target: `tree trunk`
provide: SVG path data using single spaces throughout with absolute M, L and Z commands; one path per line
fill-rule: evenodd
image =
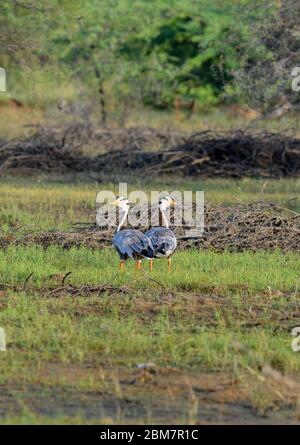
M 101 74 L 97 66 L 95 66 L 95 74 L 97 79 L 99 83 L 99 87 L 98 91 L 100 96 L 101 114 L 101 124 L 105 127 L 107 123 L 107 113 L 106 106 L 105 93 L 103 80 L 101 76 Z

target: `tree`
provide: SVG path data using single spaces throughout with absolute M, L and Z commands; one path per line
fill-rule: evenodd
M 279 116 L 287 111 L 299 108 L 299 97 L 293 90 L 291 86 L 292 82 L 291 74 L 294 67 L 300 64 L 300 4 L 298 0 L 254 0 L 240 10 L 239 19 L 243 24 L 244 38 L 239 48 L 240 66 L 234 73 L 234 86 L 236 94 L 250 105 L 258 109 L 264 114 L 270 116 Z M 235 37 L 233 32 L 230 38 Z
M 122 49 L 122 53 L 127 55 L 130 60 L 139 59 L 141 90 L 141 95 L 144 103 L 160 108 L 166 108 L 172 106 L 177 95 L 190 99 L 196 99 L 205 105 L 218 103 L 225 84 L 231 77 L 231 71 L 236 65 L 235 54 L 228 45 L 221 47 L 217 43 L 228 30 L 233 19 L 230 5 L 223 6 L 222 2 L 217 1 L 213 3 L 203 0 L 191 2 L 173 2 L 172 8 L 167 5 L 161 14 L 162 20 L 157 18 L 151 23 L 146 35 L 142 33 L 131 36 Z
M 59 61 L 71 67 L 75 76 L 80 79 L 93 90 L 97 91 L 101 107 L 101 123 L 106 126 L 108 117 L 108 97 L 112 98 L 114 89 L 121 93 L 120 83 L 128 82 L 129 70 L 126 61 L 121 59 L 119 49 L 131 33 L 143 26 L 139 14 L 143 1 L 135 0 L 130 5 L 138 6 L 133 15 L 128 2 L 123 0 L 107 0 L 99 6 L 99 2 L 95 0 L 90 0 L 81 11 L 82 13 L 78 18 L 77 25 L 71 33 L 62 28 L 59 34 L 52 39 L 52 45 L 49 50 L 56 53 Z M 134 73 L 134 63 L 130 63 L 130 70 Z

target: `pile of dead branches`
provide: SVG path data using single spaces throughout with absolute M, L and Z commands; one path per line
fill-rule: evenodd
M 67 171 L 78 171 L 88 168 L 86 161 L 81 155 L 78 150 L 81 143 L 78 141 L 80 128 L 71 126 L 66 129 L 45 129 L 41 127 L 32 135 L 22 140 L 17 140 L 4 143 L 0 146 L 0 174 L 7 172 L 9 170 L 13 170 L 19 173 L 30 173 L 49 172 L 64 173 Z
M 187 240 L 182 242 L 187 247 L 193 246 L 205 249 L 212 249 L 218 251 L 236 251 L 253 250 L 251 251 L 264 250 L 273 251 L 277 249 L 286 252 L 293 251 L 300 252 L 300 215 L 290 211 L 290 216 L 285 216 L 285 211 L 275 205 L 262 203 L 256 203 L 247 205 L 242 204 L 238 206 L 230 207 L 219 206 L 206 208 L 205 213 L 205 225 L 203 235 L 201 238 L 191 241 Z
M 109 129 L 98 129 L 93 132 L 93 140 L 97 142 L 97 146 L 104 152 L 109 153 L 117 151 L 125 152 L 162 150 L 171 146 L 183 143 L 186 137 L 183 134 L 168 130 L 159 130 L 149 127 L 130 127 L 132 128 Z
M 64 173 L 69 172 L 132 172 L 150 177 L 159 174 L 177 174 L 175 175 L 210 177 L 214 176 L 229 177 L 257 176 L 278 178 L 288 176 L 296 176 L 300 174 L 300 139 L 277 133 L 252 133 L 241 131 L 225 133 L 203 132 L 187 135 L 144 128 L 114 129 L 97 130 L 82 124 L 73 124 L 66 128 L 50 129 L 39 127 L 33 135 L 21 141 L 0 142 L 0 174 L 12 170 L 23 173 L 48 172 Z M 100 153 L 92 156 L 85 150 L 87 146 L 91 148 L 93 153 Z
M 177 236 L 179 249 L 196 248 L 221 252 L 225 250 L 233 252 L 248 250 L 254 251 L 261 250 L 275 251 L 275 250 L 300 252 L 300 215 L 291 212 L 289 217 L 285 215 L 286 211 L 272 204 L 257 203 L 249 205 L 241 205 L 233 207 L 217 206 L 205 206 L 203 235 L 197 237 L 189 235 L 188 227 L 184 225 L 172 227 Z M 101 228 L 94 224 L 76 225 L 71 232 L 62 232 L 58 231 L 18 236 L 16 231 L 14 234 L 0 233 L 0 247 L 5 248 L 9 245 L 41 245 L 46 248 L 53 244 L 57 244 L 66 249 L 73 247 L 85 246 L 94 249 L 111 246 L 114 228 Z
M 300 139 L 276 133 L 265 133 L 253 134 L 242 131 L 223 133 L 205 132 L 197 133 L 185 138 L 183 142 L 165 150 L 157 151 L 153 153 L 137 151 L 128 153 L 123 150 L 115 151 L 98 156 L 93 162 L 94 166 L 98 169 L 103 169 L 108 164 L 118 169 L 142 170 L 145 175 L 158 174 L 178 174 L 188 176 L 195 176 L 210 177 L 214 176 L 227 177 L 259 176 L 264 177 L 274 177 L 295 176 L 300 174 Z
M 151 151 L 168 147 L 176 143 L 182 143 L 184 139 L 179 133 L 137 127 L 126 129 L 101 129 L 95 130 L 91 125 L 75 123 L 68 126 L 56 127 L 49 127 L 37 126 L 33 134 L 21 140 L 7 141 L 0 139 L 0 174 L 11 171 L 18 173 L 30 173 L 49 172 L 62 173 L 83 171 L 87 172 L 94 171 L 110 171 L 118 168 L 117 162 L 112 161 L 116 152 L 119 157 L 119 150 L 127 158 L 134 157 L 136 152 Z M 105 157 L 100 162 L 95 162 L 93 157 L 86 155 L 85 148 L 90 147 L 91 151 L 101 153 L 100 157 L 110 153 L 110 163 L 106 164 Z

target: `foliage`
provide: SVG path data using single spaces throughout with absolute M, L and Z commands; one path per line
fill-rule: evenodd
M 53 0 L 49 3 L 38 3 L 24 0 L 16 2 L 5 1 L 1 6 L 3 21 L 3 29 L 7 38 L 0 61 L 3 65 L 12 67 L 17 78 L 21 79 L 25 72 L 31 69 L 31 77 L 34 78 L 37 72 L 51 73 L 57 83 L 61 82 L 65 78 L 78 81 L 95 96 L 96 91 L 102 108 L 102 122 L 106 121 L 110 103 L 119 103 L 125 108 L 132 102 L 142 101 L 146 104 L 160 108 L 171 107 L 177 95 L 188 100 L 196 98 L 204 105 L 218 103 L 225 83 L 231 78 L 231 71 L 236 64 L 235 55 L 228 46 L 221 48 L 216 44 L 229 29 L 233 20 L 233 1 L 225 8 L 219 0 L 212 5 L 208 0 L 198 0 L 191 2 L 175 0 L 147 2 L 143 0 L 105 0 L 100 7 L 98 0 L 90 0 L 86 2 L 62 0 Z M 29 21 L 31 25 L 30 38 L 24 36 Z M 43 74 L 43 83 L 48 83 L 47 77 Z M 13 54 L 10 48 L 14 44 Z M 14 35 L 12 29 L 18 30 Z
M 246 38 L 242 42 L 240 46 L 240 58 L 239 67 L 236 71 L 234 84 L 237 94 L 246 102 L 265 113 L 272 113 L 279 116 L 285 112 L 299 106 L 299 97 L 292 89 L 292 69 L 299 64 L 300 46 L 300 32 L 299 28 L 300 8 L 298 0 L 287 0 L 283 1 L 271 0 L 254 0 L 245 7 L 240 9 L 240 20 Z
M 192 2 L 179 0 L 103 0 L 100 5 L 98 0 L 79 1 L 55 0 L 38 2 L 31 0 L 2 0 L 0 7 L 0 37 L 1 41 L 0 64 L 10 70 L 10 91 L 19 99 L 26 89 L 40 90 L 40 85 L 50 92 L 44 96 L 48 102 L 58 100 L 68 82 L 69 94 L 75 95 L 76 86 L 100 103 L 102 124 L 106 122 L 112 108 L 125 115 L 128 108 L 139 103 L 161 109 L 172 108 L 178 97 L 186 108 L 196 99 L 202 109 L 209 105 L 220 104 L 225 98 L 247 104 L 265 113 L 279 108 L 290 109 L 298 105 L 298 98 L 291 88 L 291 71 L 299 59 L 299 19 L 300 9 L 297 0 L 287 0 L 283 2 L 275 0 L 231 0 L 224 5 L 222 1 L 196 0 Z M 70 84 L 75 84 L 74 91 L 70 92 Z M 65 85 L 61 89 L 53 87 Z
M 126 54 L 131 61 L 139 58 L 141 69 L 139 73 L 143 100 L 147 103 L 159 107 L 164 108 L 173 104 L 175 97 L 179 95 L 187 99 L 197 98 L 203 104 L 213 104 L 219 101 L 224 84 L 231 77 L 230 72 L 235 65 L 235 61 L 230 52 L 230 48 L 220 48 L 216 43 L 230 26 L 233 16 L 219 4 L 212 7 L 209 2 L 199 1 L 191 5 L 183 4 L 171 12 L 166 13 L 163 21 L 153 22 L 152 27 L 152 33 L 149 37 L 149 29 L 145 37 L 143 32 L 137 37 L 131 37 L 122 49 L 122 53 Z

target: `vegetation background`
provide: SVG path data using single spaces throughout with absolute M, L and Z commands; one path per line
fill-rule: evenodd
M 2 106 L 7 102 L 28 107 L 27 113 L 35 111 L 35 120 L 60 110 L 60 117 L 70 115 L 94 120 L 101 125 L 120 126 L 139 121 L 141 115 L 155 125 L 170 124 L 169 114 L 175 112 L 186 128 L 193 127 L 193 116 L 196 111 L 206 125 L 224 127 L 236 124 L 236 119 L 243 118 L 251 120 L 263 117 L 268 119 L 297 110 L 298 98 L 291 90 L 291 71 L 296 62 L 299 51 L 298 31 L 299 6 L 295 0 L 278 1 L 274 0 L 232 0 L 224 1 L 195 0 L 191 1 L 169 0 L 93 0 L 83 1 L 55 0 L 49 1 L 19 0 L 2 0 L 0 7 L 0 65 L 7 71 L 7 93 L 0 96 Z M 20 120 L 29 121 L 23 112 Z M 207 114 L 212 118 L 208 123 Z
M 299 95 L 291 89 L 293 68 L 300 62 L 300 1 L 294 0 L 0 0 L 0 67 L 6 68 L 7 92 L 0 92 L 0 324 L 7 332 L 7 351 L 0 356 L 0 423 L 101 423 L 300 423 L 300 358 L 291 348 L 292 328 L 300 325 L 299 260 L 299 203 L 300 181 L 292 164 L 299 154 L 299 139 L 266 136 L 246 150 L 242 139 L 240 159 L 266 166 L 265 175 L 276 163 L 284 177 L 210 177 L 161 173 L 159 164 L 152 170 L 115 173 L 113 162 L 107 162 L 106 170 L 63 169 L 56 175 L 58 168 L 75 162 L 77 154 L 97 155 L 109 150 L 117 161 L 122 151 L 130 158 L 135 153 L 159 150 L 192 132 L 243 128 L 293 132 L 299 137 Z M 176 250 L 172 273 L 167 275 L 165 260 L 155 262 L 151 275 L 144 261 L 140 275 L 128 263 L 123 274 L 118 273 L 118 257 L 110 247 L 101 243 L 102 232 L 95 229 L 95 196 L 99 188 L 117 191 L 117 182 L 128 181 L 130 190 L 204 190 L 206 203 L 216 218 L 205 228 L 209 236 L 219 238 L 219 250 L 199 244 Z M 191 159 L 202 165 L 196 149 Z M 220 138 L 215 150 L 224 155 Z M 287 156 L 285 142 L 290 143 Z M 275 157 L 275 142 L 279 148 Z

